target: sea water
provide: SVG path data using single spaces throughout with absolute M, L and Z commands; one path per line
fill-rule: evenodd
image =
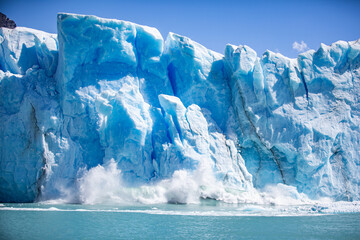
M 178 205 L 174 204 L 146 205 L 118 206 L 104 205 L 89 205 L 36 203 L 30 204 L 0 204 L 0 239 L 94 239 L 98 240 L 103 239 L 355 239 L 360 239 L 360 212 L 335 212 L 329 208 L 311 205 L 291 206 L 268 206 L 241 204 L 234 205 L 215 202 L 207 199 L 199 204 Z

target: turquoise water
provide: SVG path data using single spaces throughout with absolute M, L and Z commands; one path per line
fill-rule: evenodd
M 103 239 L 356 239 L 360 239 L 360 213 L 325 214 L 319 209 L 309 206 L 295 207 L 289 210 L 272 207 L 265 208 L 261 206 L 251 205 L 223 205 L 210 202 L 199 205 L 169 205 L 171 204 L 144 206 L 107 206 L 95 205 L 91 206 L 81 205 L 15 204 L 5 204 L 0 206 L 0 239 L 94 239 L 98 240 Z

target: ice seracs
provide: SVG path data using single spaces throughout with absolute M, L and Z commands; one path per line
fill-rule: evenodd
M 334 200 L 359 200 L 360 166 L 359 96 L 360 62 L 360 43 L 339 41 L 330 46 L 322 45 L 318 51 L 310 50 L 293 59 L 268 51 L 259 57 L 250 47 L 226 45 L 224 55 L 212 51 L 186 37 L 169 32 L 165 42 L 157 29 L 124 21 L 105 19 L 90 16 L 60 13 L 58 17 L 58 36 L 26 28 L 0 29 L 0 121 L 0 202 L 27 202 L 37 200 L 60 199 L 69 202 L 100 203 L 105 201 L 154 203 L 165 202 L 183 203 L 198 202 L 200 198 L 211 198 L 228 202 L 269 202 L 265 198 L 282 191 L 286 197 L 291 196 L 304 200 L 328 197 Z
M 46 166 L 52 161 L 46 151 L 47 143 L 52 144 L 55 137 L 55 131 L 59 128 L 61 123 L 57 121 L 58 107 L 58 101 L 55 81 L 53 77 L 57 64 L 58 55 L 56 35 L 21 27 L 13 29 L 1 28 L 0 33 L 0 64 L 1 68 L 0 75 L 0 148 L 1 163 L 0 168 L 0 189 L 1 201 L 22 202 L 34 201 L 40 192 L 42 179 L 44 179 Z

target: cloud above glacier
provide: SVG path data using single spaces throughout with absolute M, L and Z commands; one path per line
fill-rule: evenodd
M 307 45 L 304 41 L 301 41 L 301 43 L 299 43 L 296 41 L 292 44 L 292 48 L 298 52 L 303 52 L 309 49 Z

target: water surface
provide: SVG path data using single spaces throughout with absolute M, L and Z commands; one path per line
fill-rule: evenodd
M 326 213 L 326 209 L 309 206 L 280 207 L 252 205 L 227 205 L 208 201 L 198 205 L 173 205 L 169 204 L 153 205 L 120 206 L 98 205 L 74 205 L 68 204 L 64 205 L 34 204 L 1 204 L 0 209 L 0 239 L 7 239 L 112 239 L 355 239 L 360 239 L 360 213 Z

